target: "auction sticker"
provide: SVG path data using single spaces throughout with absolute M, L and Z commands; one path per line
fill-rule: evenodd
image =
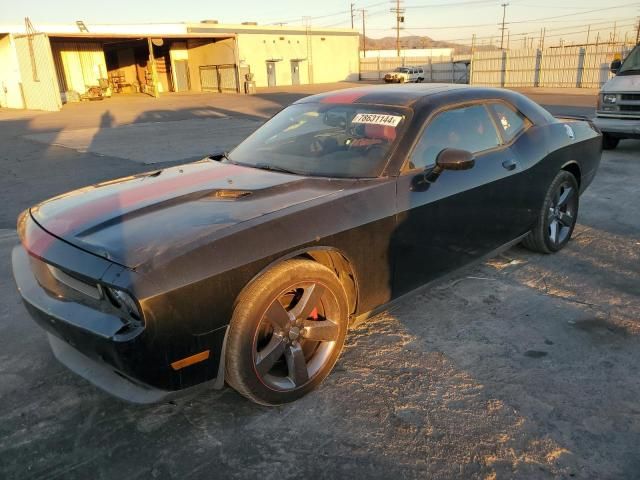
M 385 114 L 379 114 L 359 113 L 353 118 L 352 123 L 357 124 L 367 124 L 382 125 L 396 127 L 402 119 L 402 116 Z

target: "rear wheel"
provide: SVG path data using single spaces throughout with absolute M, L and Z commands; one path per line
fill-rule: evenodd
M 289 402 L 301 397 L 317 386 L 331 371 L 340 354 L 346 336 L 348 317 L 347 297 L 336 275 L 326 267 L 310 260 L 293 259 L 278 265 L 248 286 L 238 298 L 230 326 L 226 350 L 226 380 L 237 391 L 251 400 L 264 405 L 276 405 Z
M 620 138 L 614 137 L 609 134 L 604 133 L 606 134 L 603 134 L 602 143 L 604 151 L 605 150 L 611 150 L 615 149 L 618 145 L 620 141 Z
M 553 253 L 563 248 L 569 241 L 576 223 L 579 204 L 579 191 L 577 182 L 574 176 L 566 171 L 561 171 L 552 182 L 548 190 L 535 227 L 522 242 L 525 247 L 531 250 L 542 253 Z

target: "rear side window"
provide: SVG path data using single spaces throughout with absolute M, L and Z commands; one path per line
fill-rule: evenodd
M 495 115 L 498 127 L 502 132 L 502 134 L 506 144 L 511 141 L 522 131 L 527 127 L 527 119 L 515 110 L 503 103 L 491 103 L 490 107 Z
M 438 114 L 432 119 L 423 132 L 411 155 L 409 168 L 424 168 L 435 163 L 437 155 L 446 148 L 453 148 L 465 150 L 476 153 L 499 146 L 501 142 L 497 132 L 488 112 L 484 105 L 474 105 L 450 110 Z

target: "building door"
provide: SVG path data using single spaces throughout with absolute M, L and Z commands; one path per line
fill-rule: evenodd
M 268 86 L 271 87 L 276 86 L 276 66 L 275 62 L 267 62 L 267 68 Z
M 25 108 L 52 111 L 59 111 L 62 105 L 59 84 L 49 39 L 46 34 L 39 33 L 27 35 L 18 35 L 14 37 L 15 41 L 16 55 L 19 68 Z
M 300 76 L 299 72 L 300 66 L 299 64 L 300 62 L 296 60 L 292 60 L 291 63 L 291 73 L 292 85 L 299 85 L 300 83 Z
M 175 60 L 174 63 L 174 71 L 176 84 L 174 90 L 178 92 L 190 90 L 189 77 L 188 64 L 188 60 Z

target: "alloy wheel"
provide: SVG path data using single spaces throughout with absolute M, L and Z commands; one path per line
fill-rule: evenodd
M 292 286 L 275 298 L 264 313 L 256 331 L 253 344 L 253 358 L 254 368 L 261 382 L 269 388 L 280 391 L 297 389 L 307 384 L 328 362 L 340 334 L 340 328 L 336 320 L 338 313 L 337 302 L 330 289 L 317 282 L 304 282 Z
M 548 226 L 548 234 L 550 242 L 554 245 L 558 246 L 565 242 L 570 235 L 576 220 L 577 208 L 577 193 L 574 187 L 568 182 L 562 182 L 559 186 L 553 196 L 549 207 L 547 220 Z

